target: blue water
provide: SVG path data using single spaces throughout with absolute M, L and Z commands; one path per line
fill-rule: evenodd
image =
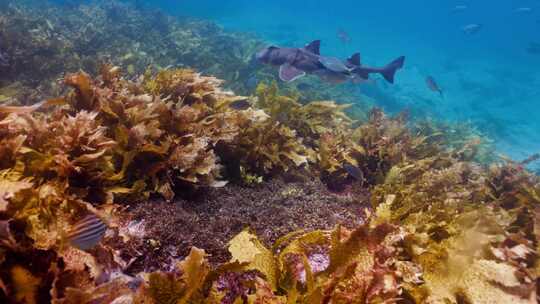
M 530 42 L 540 42 L 540 1 L 531 0 L 509 1 L 421 1 L 417 0 L 407 1 L 261 1 L 253 0 L 219 1 L 201 0 L 197 1 L 158 1 L 154 3 L 174 14 L 194 16 L 215 21 L 226 29 L 251 32 L 274 44 L 292 46 L 300 46 L 314 39 L 323 39 L 322 52 L 329 55 L 345 57 L 356 51 L 361 51 L 363 62 L 374 65 L 381 65 L 400 55 L 407 56 L 406 67 L 398 73 L 396 84 L 390 87 L 380 86 L 359 88 L 366 95 L 378 96 L 383 107 L 388 111 L 394 112 L 407 108 L 419 109 L 426 114 L 449 120 L 470 121 L 495 139 L 500 151 L 518 160 L 540 150 L 540 55 L 529 54 L 526 49 Z M 432 75 L 445 92 L 444 100 L 425 86 L 426 75 Z M 483 24 L 482 30 L 474 35 L 465 35 L 460 28 L 471 23 Z M 338 28 L 345 30 L 353 40 L 349 45 L 342 44 L 337 37 Z M 465 12 L 451 13 L 452 7 L 463 4 L 469 7 Z M 527 13 L 515 12 L 518 7 L 531 7 L 533 12 Z
M 345 57 L 357 51 L 362 52 L 362 62 L 371 65 L 383 65 L 401 54 L 407 57 L 405 68 L 398 73 L 395 86 L 386 86 L 381 83 L 352 88 L 363 94 L 374 97 L 386 111 L 395 112 L 406 109 L 447 120 L 471 122 L 495 139 L 500 152 L 519 160 L 540 151 L 540 55 L 529 54 L 526 50 L 530 42 L 540 42 L 540 1 L 534 0 L 418 1 L 351 1 L 347 0 L 319 1 L 204 0 L 192 1 L 163 0 L 148 2 L 178 16 L 193 16 L 214 21 L 229 30 L 253 33 L 270 43 L 282 46 L 302 46 L 313 39 L 321 39 L 323 43 L 321 51 L 326 55 Z M 429 75 L 433 76 L 444 91 L 444 99 L 426 87 L 425 77 Z M 482 30 L 474 35 L 465 35 L 460 28 L 471 23 L 483 24 Z M 336 36 L 339 29 L 345 30 L 353 41 L 344 45 Z M 456 13 L 450 12 L 457 5 L 468 5 L 467 11 Z M 518 7 L 531 7 L 532 13 L 515 12 Z

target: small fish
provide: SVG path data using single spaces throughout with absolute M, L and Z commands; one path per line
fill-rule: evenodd
M 528 7 L 522 7 L 515 9 L 515 12 L 518 13 L 530 13 L 534 10 L 532 8 Z
M 98 217 L 94 214 L 89 214 L 84 217 L 73 225 L 69 232 L 68 231 L 67 239 L 71 245 L 82 250 L 86 250 L 91 248 L 97 245 L 102 239 L 105 234 L 107 227 L 105 223 Z
M 483 26 L 480 24 L 472 23 L 474 24 L 469 24 L 463 27 L 462 26 L 462 30 L 465 34 L 469 35 L 472 35 L 477 33 L 481 30 Z
M 452 8 L 451 12 L 454 13 L 462 12 L 468 9 L 468 6 L 464 5 L 456 5 L 456 6 Z
M 345 163 L 343 166 L 343 169 L 351 176 L 355 179 L 359 181 L 363 181 L 364 179 L 364 175 L 362 171 L 358 167 L 353 165 L 349 163 Z
M 348 33 L 344 30 L 343 29 L 339 29 L 337 32 L 337 36 L 340 41 L 344 44 L 348 44 L 351 43 L 352 40 Z
M 247 98 L 243 99 L 237 100 L 229 104 L 229 107 L 232 109 L 242 111 L 240 110 L 245 110 L 252 106 L 251 105 L 251 104 Z
M 436 82 L 434 78 L 431 76 L 427 76 L 426 79 L 426 84 L 429 89 L 440 94 L 441 97 L 445 97 L 443 95 L 443 92 Z

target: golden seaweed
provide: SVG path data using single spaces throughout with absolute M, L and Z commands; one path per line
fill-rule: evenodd
M 10 271 L 0 277 L 0 288 L 16 301 L 36 302 L 38 290 L 51 290 L 50 294 L 57 303 L 90 303 L 99 299 L 153 303 L 220 303 L 223 299 L 256 303 L 391 303 L 402 297 L 417 303 L 534 303 L 537 296 L 540 180 L 525 170 L 521 164 L 512 162 L 484 167 L 470 160 L 478 157 L 478 143 L 449 144 L 446 135 L 424 126 L 422 132 L 409 128 L 405 116 L 388 117 L 379 110 L 372 111 L 368 121 L 354 128 L 354 122 L 344 114 L 345 107 L 325 100 L 302 104 L 294 97 L 280 95 L 275 84 L 258 86 L 255 105 L 241 111 L 227 106 L 243 98 L 221 89 L 219 80 L 182 69 L 167 69 L 154 74 L 149 71 L 142 80 L 128 81 L 113 66 L 104 66 L 100 77 L 92 78 L 83 72 L 68 75 L 64 81 L 75 90 L 49 103 L 42 111 L 13 111 L 0 119 L 0 265 Z M 121 269 L 114 249 L 102 244 L 90 254 L 68 246 L 63 241 L 65 233 L 81 214 L 91 211 L 110 223 L 114 232 L 120 224 L 117 202 L 128 202 L 158 194 L 171 201 L 182 186 L 199 187 L 222 186 L 235 176 L 227 176 L 223 166 L 234 166 L 246 181 L 260 183 L 262 176 L 303 168 L 315 176 L 328 177 L 338 182 L 346 178 L 345 162 L 358 167 L 363 173 L 370 188 L 373 214 L 367 214 L 365 224 L 353 229 L 338 226 L 332 231 L 292 232 L 268 248 L 247 228 L 229 242 L 232 261 L 212 270 L 203 251 L 196 248 L 172 270 L 140 274 L 144 281 L 122 276 L 105 282 L 100 279 L 111 269 Z M 45 273 L 11 264 L 10 256 L 20 251 L 33 256 L 49 256 Z M 9 226 L 14 221 L 21 226 L 15 235 Z M 288 188 L 282 195 L 298 195 Z

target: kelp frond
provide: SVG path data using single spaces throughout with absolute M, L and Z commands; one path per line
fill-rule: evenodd
M 393 303 L 403 300 L 420 303 L 533 303 L 536 299 L 538 268 L 540 180 L 526 171 L 521 164 L 511 162 L 484 167 L 472 162 L 478 142 L 454 146 L 435 128 L 409 128 L 405 114 L 390 118 L 375 108 L 367 121 L 353 129 L 354 122 L 344 114 L 345 106 L 326 101 L 301 104 L 293 97 L 280 95 L 276 85 L 260 85 L 254 98 L 237 96 L 220 88 L 220 80 L 183 69 L 167 69 L 129 82 L 113 66 L 102 67 L 100 77 L 93 78 L 83 72 L 67 75 L 64 83 L 74 89 L 66 95 L 48 102 L 50 106 L 39 111 L 11 111 L 0 116 L 0 266 L 0 291 L 10 300 L 36 303 L 44 293 L 58 303 L 124 302 L 155 303 Z M 85 214 L 93 213 L 107 224 L 106 242 L 120 236 L 119 202 L 132 202 L 157 194 L 168 200 L 187 187 L 224 187 L 226 179 L 243 178 L 246 183 L 260 183 L 263 177 L 300 168 L 329 182 L 343 183 L 352 177 L 363 180 L 359 187 L 369 187 L 373 212 L 367 212 L 365 224 L 350 230 L 339 226 L 331 231 L 292 232 L 268 247 L 248 228 L 229 241 L 230 261 L 212 270 L 202 249 L 192 248 L 189 255 L 171 270 L 140 273 L 137 279 L 121 273 L 128 265 L 107 242 L 85 252 L 70 245 L 65 233 Z M 239 176 L 226 175 L 236 168 Z

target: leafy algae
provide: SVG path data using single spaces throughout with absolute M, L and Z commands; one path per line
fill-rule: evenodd
M 272 83 L 260 83 L 252 97 L 238 96 L 222 88 L 223 81 L 188 69 L 166 68 L 173 57 L 223 78 L 238 92 L 251 93 L 242 83 L 254 72 L 247 69 L 250 55 L 262 42 L 246 38 L 240 47 L 235 36 L 198 21 L 149 23 L 142 13 L 123 3 L 115 1 L 77 7 L 77 14 L 67 14 L 44 4 L 45 13 L 20 3 L 4 6 L 11 16 L 0 16 L 0 37 L 10 43 L 6 51 L 14 65 L 2 68 L 3 75 L 25 84 L 5 85 L 0 100 L 40 100 L 42 95 L 25 87 L 39 87 L 55 98 L 37 107 L 16 108 L 2 107 L 0 118 L 0 301 L 75 303 L 533 303 L 537 302 L 539 266 L 540 181 L 516 162 L 486 164 L 494 158 L 480 134 L 466 126 L 451 126 L 429 121 L 411 124 L 405 115 L 390 117 L 377 109 L 362 112 L 360 123 L 345 114 L 349 106 L 328 101 L 329 94 L 302 92 Z M 365 180 L 356 186 L 369 189 L 372 208 L 366 210 L 365 223 L 355 228 L 338 227 L 329 231 L 297 231 L 285 236 L 269 247 L 247 228 L 229 242 L 231 261 L 212 268 L 203 249 L 194 248 L 182 262 L 174 258 L 169 268 L 130 276 L 123 272 L 132 261 L 123 260 L 122 246 L 113 242 L 124 230 L 125 205 L 159 196 L 169 201 L 193 188 L 222 187 L 228 182 L 256 184 L 298 169 L 324 181 L 330 187 L 351 184 L 345 163 L 359 168 Z M 82 214 L 94 212 L 110 227 L 104 242 L 86 253 L 65 243 L 64 233 Z M 217 45 L 230 40 L 225 56 L 216 56 Z M 247 110 L 234 109 L 231 104 L 249 99 Z M 66 74 L 59 85 L 55 80 L 66 70 L 75 71 L 81 68 L 90 71 Z M 282 190 L 283 196 L 303 195 L 291 188 Z M 260 79 L 272 78 L 262 70 L 255 72 Z M 159 239 L 150 243 L 152 250 L 160 250 Z M 58 25 L 64 22 L 72 25 L 68 32 Z M 28 29 L 30 35 L 19 35 L 20 29 Z M 33 56 L 27 55 L 37 50 L 48 50 Z M 132 35 L 145 32 L 145 39 Z M 154 29 L 147 33 L 140 28 Z
M 13 271 L 0 274 L 6 298 L 36 300 L 42 290 L 51 289 L 52 300 L 60 303 L 123 300 L 139 303 L 234 303 L 239 300 L 254 303 L 374 303 L 406 301 L 440 303 L 533 303 L 536 299 L 539 180 L 514 163 L 483 167 L 444 147 L 444 142 L 424 134 L 413 134 L 402 116 L 387 119 L 381 111 L 374 111 L 368 121 L 355 129 L 341 107 L 329 102 L 315 102 L 302 105 L 290 97 L 279 95 L 276 86 L 259 86 L 254 107 L 238 111 L 226 106 L 239 97 L 221 89 L 219 80 L 187 70 L 170 70 L 147 74 L 139 80 L 129 82 L 109 66 L 96 79 L 82 73 L 66 76 L 65 83 L 75 88 L 52 106 L 36 112 L 3 114 L 0 124 L 2 155 L 1 216 L 16 221 L 15 233 L 2 233 L 2 264 Z M 247 229 L 230 241 L 231 262 L 212 269 L 205 260 L 205 251 L 193 248 L 190 255 L 173 270 L 139 274 L 142 279 L 123 275 L 110 277 L 112 272 L 120 273 L 125 264 L 108 242 L 87 253 L 63 244 L 62 235 L 81 213 L 89 210 L 105 218 L 111 231 L 119 231 L 120 204 L 157 193 L 170 200 L 185 187 L 223 186 L 227 166 L 246 167 L 264 177 L 300 167 L 324 177 L 333 172 L 346 172 L 339 166 L 346 160 L 363 170 L 372 192 L 373 213 L 368 212 L 365 224 L 353 230 L 338 226 L 334 230 L 292 233 L 268 249 Z M 53 253 L 46 274 L 12 265 L 14 253 L 21 250 L 37 257 Z M 240 162 L 227 162 L 228 155 L 215 148 L 224 144 Z

